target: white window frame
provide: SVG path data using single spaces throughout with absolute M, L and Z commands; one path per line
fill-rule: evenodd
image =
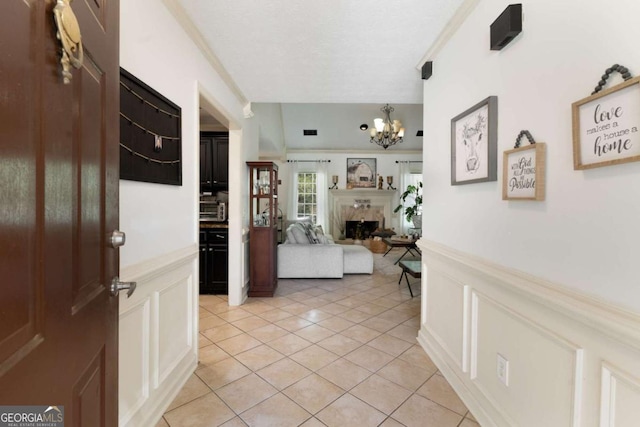
M 318 215 L 318 195 L 317 191 L 318 179 L 318 172 L 298 172 L 295 185 L 297 189 L 296 193 L 297 197 L 296 204 L 296 219 L 299 220 L 307 218 L 310 218 L 312 223 L 316 223 Z M 313 176 L 313 183 L 309 183 L 301 182 L 301 178 L 306 176 Z M 301 202 L 300 200 L 306 196 L 312 196 L 312 202 Z M 313 189 L 303 188 L 304 191 L 300 191 L 300 185 L 307 186 L 312 186 Z M 311 214 L 306 213 L 304 208 L 308 206 L 312 207 L 310 208 Z M 311 190 L 313 191 L 306 191 Z

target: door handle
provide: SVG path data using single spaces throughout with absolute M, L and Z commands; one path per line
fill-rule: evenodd
M 137 284 L 136 282 L 121 282 L 118 276 L 113 278 L 110 291 L 112 296 L 119 296 L 119 291 L 123 290 L 127 290 L 127 298 L 131 297 L 134 292 L 136 288 Z
M 123 232 L 115 229 L 109 237 L 109 240 L 112 247 L 114 248 L 118 248 L 122 246 L 126 243 L 126 234 Z

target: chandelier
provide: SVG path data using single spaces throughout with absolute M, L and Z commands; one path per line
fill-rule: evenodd
M 381 110 L 385 115 L 384 119 L 380 118 L 374 119 L 374 126 L 371 130 L 371 137 L 370 142 L 375 143 L 386 150 L 389 147 L 403 141 L 404 131 L 402 124 L 399 120 L 391 120 L 390 113 L 394 111 L 394 108 L 388 105 L 381 108 Z

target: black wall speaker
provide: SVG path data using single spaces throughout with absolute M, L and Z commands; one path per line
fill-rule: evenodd
M 433 65 L 432 61 L 427 61 L 422 67 L 422 72 L 421 70 L 422 78 L 422 79 L 427 80 L 432 76 L 433 69 Z
M 522 30 L 522 4 L 513 4 L 508 6 L 496 20 L 490 25 L 490 38 L 491 50 L 500 50 L 512 41 Z

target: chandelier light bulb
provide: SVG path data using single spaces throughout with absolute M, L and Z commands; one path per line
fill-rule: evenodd
M 374 119 L 374 126 L 377 131 L 378 132 L 382 132 L 384 131 L 385 125 L 383 119 L 379 118 L 375 118 L 377 119 Z
M 371 137 L 370 142 L 375 143 L 385 149 L 385 150 L 391 146 L 403 141 L 404 133 L 404 129 L 400 120 L 396 119 L 392 121 L 390 114 L 395 109 L 387 104 L 380 109 L 384 114 L 385 119 L 379 118 L 374 119 L 374 130 L 373 127 L 370 133 Z

